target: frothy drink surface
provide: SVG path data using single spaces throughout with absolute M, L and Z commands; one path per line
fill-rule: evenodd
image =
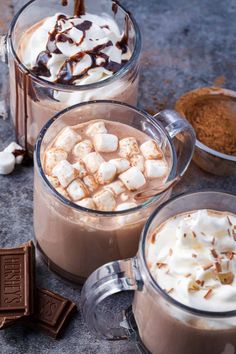
M 158 283 L 169 295 L 185 305 L 199 309 L 209 311 L 228 311 L 236 309 L 236 280 L 235 276 L 236 270 L 236 216 L 225 212 L 220 212 L 209 210 L 199 210 L 194 212 L 178 215 L 167 221 L 155 231 L 147 248 L 147 259 L 148 265 L 153 276 Z
M 134 208 L 140 203 L 136 198 L 137 191 L 146 191 L 151 190 L 163 184 L 167 178 L 170 168 L 157 142 L 149 138 L 145 133 L 141 132 L 134 128 L 121 123 L 101 120 L 97 120 L 70 127 L 63 128 L 46 150 L 44 154 L 43 161 L 44 170 L 50 183 L 55 187 L 58 192 L 68 199 L 77 204 L 92 209 L 107 211 L 116 211 Z

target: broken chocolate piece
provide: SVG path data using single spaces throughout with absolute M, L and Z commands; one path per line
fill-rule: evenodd
M 34 315 L 24 322 L 34 328 L 39 328 L 37 329 L 44 331 L 48 335 L 56 339 L 61 336 L 63 330 L 73 314 L 77 311 L 77 306 L 73 302 L 68 299 L 61 296 L 51 291 L 44 289 L 37 289 L 36 294 L 35 311 Z
M 0 249 L 0 330 L 13 324 L 18 320 L 24 317 L 32 315 L 33 311 L 34 299 L 35 252 L 34 245 L 32 241 L 31 241 L 16 248 L 8 249 Z

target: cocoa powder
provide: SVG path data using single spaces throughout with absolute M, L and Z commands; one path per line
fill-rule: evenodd
M 193 94 L 189 93 L 182 97 L 176 104 L 176 109 L 189 120 L 195 130 L 196 134 L 198 140 L 207 146 L 219 152 L 229 155 L 236 155 L 236 98 L 222 95 L 201 95 L 199 89 L 199 94 L 197 94 L 197 89 Z

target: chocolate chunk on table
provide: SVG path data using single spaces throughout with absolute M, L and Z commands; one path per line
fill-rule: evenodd
M 44 289 L 36 289 L 35 300 L 35 312 L 33 316 L 24 322 L 29 325 L 33 328 L 37 328 L 43 331 L 48 335 L 54 338 L 60 337 L 67 324 L 71 317 L 77 310 L 77 306 L 73 302 L 68 299 L 61 296 L 51 291 Z
M 35 248 L 33 242 L 30 241 L 16 248 L 8 249 L 0 249 L 0 330 L 13 324 L 18 320 L 24 317 L 32 315 L 34 307 L 35 271 Z

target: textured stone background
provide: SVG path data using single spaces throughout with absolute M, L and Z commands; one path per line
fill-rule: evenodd
M 210 85 L 224 81 L 223 86 L 227 88 L 236 89 L 236 48 L 235 43 L 236 19 L 236 4 L 234 0 L 175 0 L 122 0 L 120 1 L 132 11 L 141 27 L 143 38 L 142 72 L 140 83 L 140 106 L 152 112 L 167 107 L 172 107 L 177 97 L 186 91 L 197 87 Z M 59 341 L 52 340 L 40 334 L 18 327 L 8 329 L 0 333 L 0 354 L 7 354 L 48 353 L 52 354 L 63 353 L 68 354 L 73 353 L 100 354 L 136 353 L 137 349 L 132 342 L 110 342 L 100 341 L 90 334 L 78 314 L 71 323 L 64 338 Z M 0 177 L 0 247 L 13 246 L 33 238 L 32 215 L 32 197 L 33 175 L 32 168 L 18 167 L 11 176 Z M 212 176 L 201 171 L 192 163 L 184 178 L 173 193 L 206 188 L 218 188 L 236 192 L 236 180 L 232 177 L 225 178 Z M 48 287 L 78 302 L 80 294 L 80 289 L 74 285 L 68 283 L 50 272 L 45 265 L 38 259 L 37 268 L 38 282 L 43 286 Z M 13 15 L 25 1 L 19 0 L 0 0 L 0 32 L 4 33 Z M 7 145 L 13 138 L 9 120 L 4 121 L 0 118 L 0 149 Z M 7 83 L 7 69 L 4 64 L 0 64 L 0 100 L 4 97 L 8 98 Z M 120 306 L 126 307 L 130 297 L 117 296 L 108 304 L 113 310 Z

